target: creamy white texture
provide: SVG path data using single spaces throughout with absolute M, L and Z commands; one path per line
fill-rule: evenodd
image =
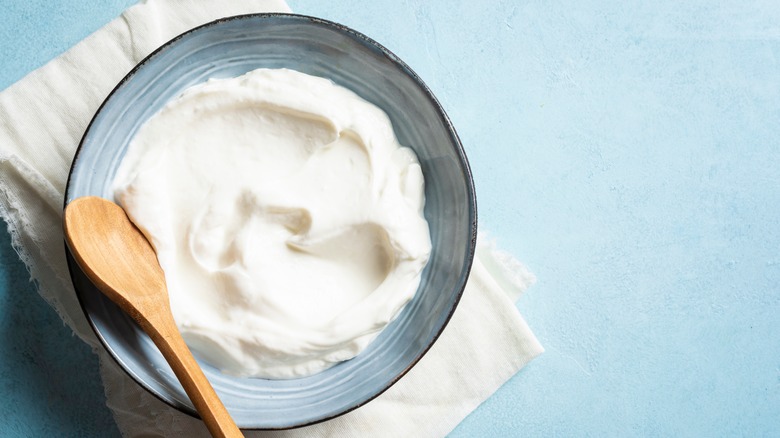
M 289 378 L 312 374 L 358 354 L 395 317 L 415 293 L 431 249 L 428 225 L 423 216 L 424 194 L 423 174 L 413 151 L 398 144 L 388 117 L 378 107 L 328 80 L 291 70 L 259 69 L 237 78 L 213 80 L 190 88 L 150 119 L 133 139 L 114 179 L 114 196 L 153 244 L 166 277 L 174 319 L 188 344 L 205 359 L 229 374 L 258 377 Z

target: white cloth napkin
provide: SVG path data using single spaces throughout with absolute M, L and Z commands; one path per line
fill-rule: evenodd
M 68 171 L 76 148 L 91 117 L 118 81 L 138 62 L 163 43 L 190 28 L 225 16 L 257 12 L 290 11 L 283 0 L 240 0 L 225 2 L 202 0 L 150 0 L 134 6 L 76 46 L 0 93 L 0 216 L 7 221 L 13 244 L 39 287 L 39 291 L 81 339 L 90 344 L 101 357 L 101 371 L 108 403 L 124 436 L 208 436 L 202 423 L 165 405 L 132 381 L 107 355 L 92 332 L 75 297 L 65 262 L 61 220 L 63 197 Z M 533 282 L 533 276 L 517 261 L 481 243 L 470 279 L 456 314 L 434 347 L 409 374 L 381 396 L 351 413 L 314 426 L 284 432 L 246 432 L 248 436 L 441 436 L 447 434 L 467 415 L 527 363 L 543 350 L 512 302 Z

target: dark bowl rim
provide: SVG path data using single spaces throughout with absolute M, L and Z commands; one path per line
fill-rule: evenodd
M 476 195 L 473 177 L 466 154 L 455 128 L 441 105 L 429 88 L 411 68 L 391 51 L 371 38 L 343 24 L 317 17 L 300 14 L 268 12 L 236 15 L 217 19 L 190 29 L 172 38 L 153 51 L 131 69 L 117 84 L 102 102 L 87 126 L 75 152 L 68 175 L 63 203 L 63 212 L 67 205 L 75 166 L 87 136 L 97 117 L 115 93 L 151 60 L 189 34 L 228 22 L 252 19 L 284 19 L 323 26 L 345 34 L 360 44 L 377 50 L 417 84 L 434 107 L 450 135 L 451 142 L 457 153 L 467 185 L 469 211 L 471 218 L 471 237 L 469 241 L 464 277 L 453 303 L 442 325 L 423 351 L 405 368 L 370 397 L 335 414 L 298 424 L 274 428 L 242 427 L 243 430 L 285 430 L 303 427 L 327 421 L 348 413 L 372 401 L 390 388 L 404 376 L 428 353 L 450 321 L 462 297 L 469 277 L 476 251 L 477 227 L 477 212 Z M 122 362 L 98 328 L 86 308 L 79 289 L 76 285 L 73 270 L 78 267 L 65 241 L 64 242 L 68 271 L 81 308 L 91 328 L 100 342 L 120 369 L 145 390 L 167 405 L 195 418 L 201 418 L 193 408 L 170 400 L 162 394 L 148 385 Z

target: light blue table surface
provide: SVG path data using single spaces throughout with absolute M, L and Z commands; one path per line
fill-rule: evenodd
M 455 430 L 452 436 L 780 436 L 780 4 L 776 1 L 489 1 L 341 1 L 289 0 L 294 11 L 342 22 L 370 35 L 400 56 L 427 82 L 450 115 L 466 147 L 476 180 L 481 224 L 505 248 L 527 264 L 539 280 L 517 304 L 547 350 L 490 398 Z M 3 231 L 0 244 L 0 436 L 112 436 L 118 434 L 104 401 L 95 358 L 39 297 Z M 128 0 L 0 0 L 0 90 L 7 87 L 104 24 L 133 2 Z

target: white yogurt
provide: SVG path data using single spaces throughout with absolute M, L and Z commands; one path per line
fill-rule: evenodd
M 428 225 L 423 216 L 425 182 L 414 152 L 398 144 L 388 117 L 381 109 L 331 81 L 290 70 L 260 69 L 237 78 L 214 80 L 190 88 L 145 123 L 133 140 L 113 182 L 116 199 L 153 244 L 166 277 L 174 319 L 188 344 L 203 358 L 231 375 L 273 378 L 291 378 L 313 374 L 359 354 L 414 296 L 431 249 Z

